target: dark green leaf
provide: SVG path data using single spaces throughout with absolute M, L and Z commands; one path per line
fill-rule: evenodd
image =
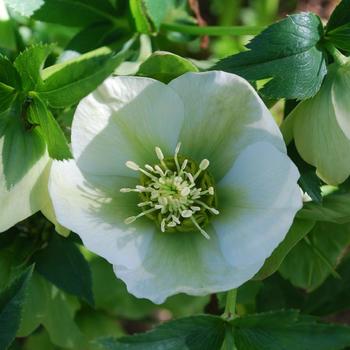
M 306 312 L 318 315 L 328 315 L 347 310 L 350 308 L 350 260 L 348 257 L 339 267 L 338 271 L 341 278 L 336 278 L 330 275 L 327 280 L 323 283 L 321 287 L 309 295 L 303 308 Z
M 48 109 L 43 101 L 39 97 L 35 96 L 32 100 L 28 109 L 28 121 L 38 128 L 47 145 L 48 152 L 51 158 L 55 159 L 60 160 L 68 159 L 72 157 L 67 141 L 64 134 L 62 130 L 50 111 Z
M 33 266 L 27 269 L 14 280 L 13 280 L 9 286 L 0 292 L 0 348 L 5 350 L 11 344 L 15 337 L 18 329 L 20 325 L 21 315 L 27 287 L 33 271 Z
M 293 310 L 287 311 L 280 311 L 246 316 L 235 319 L 232 323 L 234 327 L 234 337 L 236 345 L 239 350 L 309 350 L 313 349 L 322 350 L 341 350 L 350 345 L 350 328 L 344 326 L 320 323 L 316 319 L 309 316 L 300 316 L 298 312 Z
M 43 67 L 45 61 L 48 56 L 52 50 L 52 47 L 48 45 L 42 45 L 40 44 L 29 47 L 24 51 L 18 55 L 14 62 L 14 65 L 18 72 L 21 78 L 22 82 L 22 87 L 24 91 L 36 90 L 37 85 L 41 83 L 41 71 Z
M 185 59 L 180 56 L 167 52 L 158 51 L 152 54 L 146 61 L 142 63 L 137 73 L 137 75 L 145 77 L 150 77 L 158 80 L 164 83 L 168 83 L 173 79 L 187 72 L 197 72 L 198 70 L 196 66 L 189 61 Z
M 81 27 L 86 26 L 92 23 L 102 22 L 107 20 L 111 22 L 115 21 L 114 14 L 116 10 L 111 4 L 111 2 L 107 0 L 45 0 L 45 3 L 34 13 L 33 18 L 40 21 L 56 23 L 68 26 L 74 26 Z
M 16 92 L 15 92 L 14 88 L 0 82 L 0 113 L 4 112 L 5 111 L 9 108 L 11 104 L 14 100 L 16 96 Z
M 67 292 L 77 296 L 83 298 L 92 305 L 94 304 L 92 289 L 92 281 L 90 268 L 87 262 L 75 244 L 68 239 L 63 238 L 56 234 L 52 236 L 47 247 L 40 251 L 33 257 L 36 264 L 36 270 L 47 279 L 58 287 Z
M 272 78 L 260 91 L 262 95 L 269 98 L 306 99 L 316 94 L 326 73 L 326 67 L 323 53 L 316 47 L 323 35 L 323 28 L 319 17 L 311 13 L 302 13 L 289 16 L 285 19 L 271 25 L 247 45 L 248 51 L 231 56 L 220 61 L 214 68 L 238 74 L 248 80 L 258 80 Z
M 72 50 L 76 51 L 80 53 L 85 53 L 89 51 L 93 50 L 105 45 L 105 40 L 107 36 L 111 33 L 113 29 L 113 25 L 107 22 L 101 22 L 103 23 L 93 24 L 83 29 L 77 34 L 72 39 L 68 44 L 66 48 L 68 50 Z
M 307 163 L 302 159 L 297 150 L 294 142 L 291 142 L 288 146 L 288 154 L 289 156 L 297 167 L 300 173 L 300 177 L 298 183 L 304 192 L 306 192 L 314 202 L 321 203 L 322 201 L 321 188 L 321 182 L 316 173 L 316 168 Z
M 321 285 L 324 281 L 332 272 L 335 276 L 334 269 L 339 262 L 346 248 L 350 242 L 350 224 L 340 225 L 329 223 L 318 222 L 307 237 L 308 238 L 299 242 L 287 256 L 284 260 L 279 270 L 283 277 L 287 279 L 295 286 L 306 289 L 310 291 L 314 290 Z
M 327 33 L 327 39 L 331 41 L 332 45 L 333 44 L 340 49 L 347 51 L 350 51 L 350 23 L 347 23 L 347 24 L 332 30 Z M 350 7 L 349 10 L 350 12 Z
M 38 89 L 42 98 L 46 100 L 53 107 L 64 107 L 78 103 L 81 99 L 94 90 L 106 79 L 125 58 L 127 53 L 123 52 L 114 56 L 110 49 L 106 48 L 101 48 L 82 55 L 77 58 L 49 68 L 44 72 L 44 79 L 43 83 Z
M 42 156 L 46 150 L 45 142 L 37 129 L 33 128 L 22 119 L 27 113 L 26 106 L 21 106 L 20 101 L 16 101 L 10 109 L 0 115 L 0 139 L 3 138 L 2 159 L 3 170 L 7 188 L 9 189 L 20 181 L 24 176 Z
M 147 333 L 116 339 L 104 339 L 99 342 L 107 350 L 220 350 L 225 336 L 225 323 L 223 319 L 219 317 L 211 316 L 196 316 L 177 320 L 166 323 Z
M 300 240 L 304 238 L 307 233 L 312 229 L 315 224 L 315 221 L 295 219 L 293 224 L 288 232 L 286 237 L 274 251 L 270 257 L 266 260 L 263 266 L 255 276 L 254 279 L 264 279 L 272 274 L 278 270 L 284 259 L 291 250 Z
M 327 24 L 326 31 L 327 33 L 336 28 L 344 25 L 349 23 L 350 21 L 350 0 L 342 0 L 333 12 Z

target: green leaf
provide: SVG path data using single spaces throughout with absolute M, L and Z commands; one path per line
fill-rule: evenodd
M 137 75 L 145 77 L 150 77 L 158 80 L 164 83 L 168 83 L 175 78 L 187 72 L 198 72 L 197 67 L 189 61 L 180 56 L 167 52 L 159 51 L 154 53 L 145 61 L 141 65 L 137 73 Z
M 147 12 L 148 17 L 150 18 L 156 30 L 159 30 L 161 24 L 164 20 L 165 19 L 167 14 L 173 9 L 175 4 L 173 0 L 169 0 L 165 1 L 161 0 L 143 0 L 143 3 L 145 8 Z
M 45 61 L 48 56 L 52 51 L 52 47 L 48 45 L 44 45 L 38 44 L 29 47 L 24 51 L 18 55 L 14 62 L 14 65 L 18 72 L 21 78 L 22 82 L 22 87 L 24 91 L 36 90 L 37 85 L 41 83 L 41 71 Z
M 143 1 L 141 0 L 129 0 L 129 4 L 131 13 L 134 20 L 135 25 L 136 29 L 139 33 L 149 34 L 152 32 L 152 28 L 150 23 L 148 20 Z
M 33 271 L 33 267 L 27 269 L 14 280 L 11 283 L 8 287 L 0 292 L 0 349 L 7 349 L 14 339 L 17 331 L 20 325 L 21 316 L 26 290 Z
M 258 80 L 272 78 L 260 91 L 262 95 L 269 98 L 304 99 L 314 96 L 317 92 L 327 71 L 323 53 L 318 49 L 317 45 L 323 35 L 323 28 L 319 17 L 311 13 L 302 13 L 292 15 L 270 26 L 259 35 L 254 38 L 246 47 L 250 50 L 229 57 L 222 60 L 212 68 L 237 74 L 248 80 Z
M 14 23 L 10 20 L 6 20 L 0 19 L 0 46 L 1 48 L 5 48 L 9 50 L 15 51 L 17 50 L 17 46 Z
M 239 350 L 309 350 L 313 349 L 322 350 L 341 350 L 350 345 L 350 328 L 348 327 L 317 322 L 317 319 L 310 316 L 300 316 L 298 312 L 293 310 L 287 311 L 278 311 L 246 316 L 235 319 L 232 323 L 234 327 L 234 337 L 236 345 Z
M 46 22 L 56 23 L 68 26 L 76 26 L 80 27 L 88 25 L 94 22 L 100 22 L 105 20 L 114 21 L 113 14 L 116 10 L 109 0 L 25 0 L 5 0 L 5 3 L 11 8 L 22 15 L 27 17 L 32 16 L 34 19 Z
M 24 176 L 42 156 L 45 152 L 46 146 L 44 141 L 40 133 L 37 129 L 32 127 L 22 119 L 26 116 L 28 106 L 25 104 L 21 105 L 21 101 L 17 100 L 10 109 L 0 114 L 0 138 L 3 138 L 3 147 L 1 156 L 2 165 L 7 188 L 9 189 L 20 181 Z
M 350 224 L 340 225 L 329 223 L 318 222 L 315 226 L 305 240 L 300 241 L 287 256 L 280 267 L 279 272 L 295 286 L 311 291 L 320 286 L 331 273 L 335 274 L 334 269 L 340 260 L 350 242 Z
M 48 280 L 59 288 L 69 293 L 84 299 L 93 306 L 94 302 L 92 288 L 92 283 L 91 272 L 88 264 L 76 245 L 71 241 L 58 235 L 54 234 L 51 238 L 46 248 L 40 251 L 33 257 L 36 264 L 36 270 Z
M 111 265 L 101 258 L 94 257 L 90 262 L 91 272 L 92 270 L 93 286 L 93 294 L 95 298 L 95 302 L 96 308 L 115 314 L 122 317 L 134 320 L 143 318 L 151 313 L 155 310 L 155 305 L 148 300 L 144 299 L 139 299 L 128 293 L 127 289 L 122 281 L 116 278 Z
M 197 316 L 181 319 L 174 321 L 168 322 L 147 333 L 133 336 L 125 337 L 118 339 L 103 339 L 98 342 L 107 350 L 186 350 L 220 350 L 225 336 L 225 322 L 222 318 L 213 316 L 205 315 L 207 316 Z
M 349 52 L 350 50 L 350 23 L 348 23 L 344 25 L 336 28 L 332 30 L 327 33 L 327 39 L 338 48 Z
M 315 225 L 314 221 L 307 220 L 295 219 L 292 226 L 288 232 L 286 237 L 274 251 L 270 257 L 266 260 L 263 266 L 259 271 L 254 277 L 254 279 L 264 279 L 272 274 L 278 270 L 284 259 L 297 243 L 307 235 Z
M 338 224 L 344 224 L 350 222 L 350 193 L 334 193 L 327 196 L 323 198 L 322 204 L 311 202 L 306 202 L 301 210 L 298 212 L 297 217 L 303 219 L 319 221 L 326 222 L 330 222 Z
M 15 92 L 14 88 L 0 82 L 0 113 L 1 113 L 7 110 L 10 106 L 14 100 L 16 96 L 16 92 Z
M 294 142 L 291 142 L 288 146 L 287 150 L 289 156 L 297 167 L 300 173 L 300 177 L 298 183 L 304 192 L 306 192 L 314 202 L 320 203 L 322 202 L 321 187 L 321 182 L 316 173 L 316 168 L 305 162 L 301 157 L 297 150 Z M 284 125 L 289 122 L 287 118 L 287 122 Z
M 45 104 L 38 96 L 34 96 L 32 100 L 28 109 L 28 121 L 38 128 L 44 140 L 46 141 L 48 152 L 51 158 L 61 160 L 72 158 L 71 152 L 69 147 L 65 136 L 61 128 L 55 119 L 52 114 L 48 109 Z
M 17 71 L 11 62 L 5 57 L 0 54 L 0 82 L 11 87 L 18 89 L 21 87 L 21 80 L 19 75 Z
M 350 306 L 350 260 L 348 256 L 340 266 L 338 270 L 341 277 L 341 279 L 330 276 L 328 278 L 322 285 L 322 286 L 312 293 L 308 295 L 305 305 L 303 307 L 303 311 L 317 315 L 328 315 L 348 310 Z
M 127 56 L 127 52 L 122 52 L 116 55 L 109 49 L 104 47 L 82 55 L 75 59 L 50 67 L 44 71 L 44 81 L 38 89 L 41 97 L 49 103 L 53 107 L 57 108 L 69 106 L 78 103 L 84 97 L 97 88 L 115 69 Z
M 87 348 L 84 348 L 84 350 L 102 350 L 99 346 L 93 342 L 95 339 L 105 337 L 120 337 L 124 335 L 123 331 L 120 324 L 116 321 L 115 317 L 108 316 L 108 315 L 100 311 L 84 309 L 78 313 L 76 317 L 76 322 L 89 344 Z
M 61 292 L 54 286 L 50 284 L 47 284 L 47 308 L 43 318 L 42 324 L 48 332 L 52 343 L 63 348 L 67 348 L 86 349 L 86 343 L 83 336 L 75 322 L 74 319 L 77 310 L 80 306 L 75 299 Z
M 350 4 L 350 0 L 342 0 L 332 13 L 326 27 L 326 31 L 327 33 L 333 30 L 338 27 L 340 27 L 349 23 L 350 21 L 350 10 L 349 12 Z
M 48 292 L 47 284 L 44 279 L 39 276 L 35 270 L 28 285 L 23 309 L 21 322 L 19 330 L 17 332 L 17 337 L 27 337 L 32 333 L 39 327 L 43 320 L 45 313 L 47 312 Z

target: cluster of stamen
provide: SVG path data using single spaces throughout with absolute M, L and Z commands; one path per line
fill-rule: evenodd
M 121 192 L 138 192 L 143 200 L 136 205 L 143 211 L 137 215 L 129 217 L 124 221 L 127 225 L 142 217 L 147 216 L 152 218 L 156 217 L 160 224 L 161 232 L 181 230 L 185 221 L 190 222 L 206 239 L 210 238 L 207 232 L 205 231 L 196 217 L 199 213 L 220 214 L 217 209 L 207 204 L 207 198 L 215 196 L 214 188 L 211 185 L 204 189 L 199 186 L 199 179 L 209 166 L 209 162 L 206 158 L 202 160 L 194 173 L 191 172 L 190 162 L 187 158 L 180 161 L 179 156 L 180 143 L 176 146 L 174 157 L 171 159 L 175 165 L 171 168 L 169 165 L 169 160 L 165 159 L 163 153 L 159 147 L 154 148 L 160 164 L 152 166 L 147 164 L 142 168 L 133 161 L 127 161 L 126 166 L 131 169 L 140 173 L 141 177 L 145 179 L 141 185 L 138 185 L 134 188 L 121 188 Z

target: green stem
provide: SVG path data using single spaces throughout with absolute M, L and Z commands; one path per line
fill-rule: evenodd
M 262 26 L 198 26 L 181 24 L 173 23 L 162 23 L 161 28 L 165 30 L 179 32 L 187 34 L 198 35 L 205 35 L 216 36 L 231 35 L 235 36 L 246 35 L 256 35 L 266 28 Z
M 327 42 L 326 41 L 325 46 L 327 50 L 332 56 L 334 59 L 334 61 L 340 65 L 343 65 L 349 62 L 349 58 L 342 54 L 334 45 L 329 42 Z
M 224 318 L 230 320 L 235 318 L 236 316 L 236 305 L 237 293 L 237 289 L 233 289 L 227 292 L 226 300 L 226 304 L 224 312 L 225 313 L 221 316 Z

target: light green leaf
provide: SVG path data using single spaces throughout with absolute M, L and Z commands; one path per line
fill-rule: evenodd
M 311 13 L 302 13 L 292 15 L 270 26 L 259 35 L 254 38 L 246 47 L 250 50 L 229 57 L 222 60 L 212 68 L 237 74 L 248 80 L 258 80 L 272 78 L 260 91 L 262 95 L 269 98 L 304 99 L 314 96 L 317 92 L 327 71 L 324 56 L 317 46 L 323 35 L 323 27 L 319 17 Z
M 82 55 L 75 59 L 50 67 L 43 72 L 44 81 L 38 89 L 40 96 L 49 103 L 49 105 L 56 108 L 69 106 L 78 103 L 81 99 L 94 90 L 104 81 L 127 56 L 127 52 L 122 52 L 118 54 L 114 55 L 110 49 L 104 47 Z
M 0 291 L 0 349 L 7 349 L 14 339 L 17 331 L 20 325 L 21 315 L 27 287 L 33 271 L 33 267 L 27 269 L 14 280 L 11 283 L 8 287 Z
M 53 235 L 48 243 L 47 247 L 35 254 L 33 258 L 36 264 L 36 270 L 43 276 L 59 288 L 69 293 L 84 299 L 93 306 L 94 300 L 92 290 L 92 285 L 91 272 L 88 264 L 76 245 L 70 240 L 57 235 Z
M 43 139 L 46 141 L 48 152 L 51 158 L 55 159 L 60 160 L 68 159 L 72 157 L 71 152 L 64 134 L 57 122 L 50 111 L 48 109 L 45 104 L 39 97 L 35 95 L 31 101 L 28 110 L 28 121 L 33 125 L 38 128 Z
M 109 350 L 198 350 L 220 350 L 225 336 L 225 322 L 222 318 L 213 316 L 205 315 L 207 316 L 198 316 L 180 319 L 166 323 L 147 333 L 116 339 L 103 339 L 99 342 L 104 349 Z
M 139 33 L 149 34 L 152 32 L 152 28 L 150 23 L 148 20 L 145 10 L 144 5 L 142 0 L 129 0 L 129 4 L 131 13 L 134 20 L 135 25 L 136 29 Z
M 14 65 L 18 72 L 21 78 L 22 82 L 22 89 L 25 91 L 35 90 L 37 86 L 41 83 L 41 70 L 43 66 L 46 59 L 52 50 L 52 46 L 39 44 L 28 47 L 25 51 L 24 51 L 18 55 L 14 62 Z
M 286 311 L 278 311 L 246 316 L 237 318 L 231 322 L 234 327 L 234 339 L 238 350 L 309 350 L 313 349 L 322 350 L 341 350 L 350 345 L 350 328 L 348 327 L 317 322 L 317 319 L 310 316 L 301 316 L 296 310 L 290 310 Z
M 341 225 L 318 222 L 315 226 L 305 240 L 300 241 L 287 256 L 278 270 L 284 278 L 289 280 L 293 285 L 310 291 L 314 290 L 321 285 L 324 281 L 331 273 L 335 274 L 333 269 L 336 267 L 350 242 L 350 224 Z
M 270 257 L 266 260 L 263 266 L 259 271 L 254 277 L 254 279 L 265 279 L 276 271 L 277 271 L 284 259 L 287 255 L 293 248 L 296 244 L 308 234 L 315 224 L 314 221 L 307 220 L 295 219 L 286 237 L 274 251 Z
M 6 20 L 4 21 L 0 19 L 0 47 L 15 51 L 17 50 L 17 46 L 16 39 L 14 23 L 10 20 Z
M 137 73 L 137 75 L 145 77 L 150 77 L 158 80 L 164 83 L 168 83 L 175 78 L 187 72 L 198 72 L 197 67 L 189 61 L 185 59 L 180 56 L 173 54 L 169 52 L 157 51 L 150 56 L 146 61 L 142 63 Z

